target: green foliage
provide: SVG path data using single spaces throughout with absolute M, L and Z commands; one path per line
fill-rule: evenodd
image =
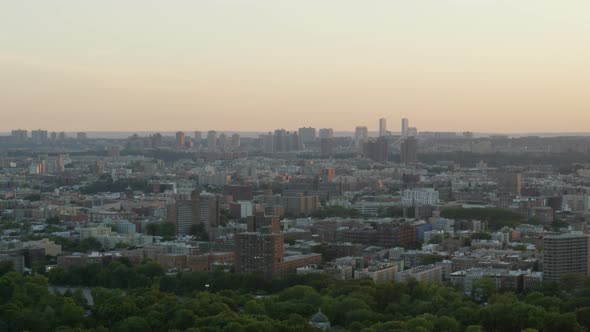
M 471 235 L 471 239 L 487 240 L 491 240 L 492 239 L 491 234 L 482 232 L 478 232 L 480 233 L 474 233 Z
M 60 218 L 58 216 L 54 216 L 46 219 L 46 223 L 50 225 L 59 225 L 60 223 Z
M 98 287 L 92 290 L 94 306 L 87 305 L 80 291 L 69 292 L 62 296 L 49 293 L 44 276 L 22 276 L 10 271 L 0 277 L 0 330 L 5 331 L 230 331 L 315 331 L 308 323 L 309 318 L 320 308 L 334 326 L 341 326 L 343 331 L 381 332 L 398 331 L 445 331 L 449 332 L 512 331 L 582 331 L 590 325 L 590 278 L 583 276 L 567 277 L 560 287 L 518 295 L 508 292 L 498 294 L 492 280 L 485 278 L 474 284 L 473 297 L 468 297 L 451 287 L 412 280 L 404 283 L 390 282 L 375 283 L 371 279 L 341 280 L 332 279 L 324 275 L 293 275 L 271 279 L 255 275 L 241 275 L 218 272 L 185 272 L 166 276 L 161 266 L 151 260 L 135 267 L 123 261 L 114 261 L 108 264 L 52 270 L 49 275 L 51 283 Z
M 204 224 L 203 223 L 199 223 L 197 224 L 193 224 L 189 230 L 189 234 L 193 236 L 198 240 L 204 241 L 208 241 L 209 240 L 209 236 Z
M 147 180 L 139 179 L 121 179 L 114 181 L 110 175 L 111 174 L 103 174 L 98 180 L 92 183 L 87 185 L 80 190 L 84 194 L 94 194 L 102 192 L 123 192 L 130 188 L 135 191 L 151 192 L 151 188 Z
M 487 221 L 489 230 L 497 230 L 506 226 L 513 227 L 525 221 L 524 216 L 515 211 L 497 208 L 475 208 L 471 209 L 461 208 L 447 208 L 442 210 L 441 217 L 445 218 L 456 219 L 478 220 Z
M 176 228 L 174 224 L 170 222 L 162 222 L 158 223 L 151 223 L 147 224 L 146 229 L 146 233 L 149 235 L 157 236 L 161 236 L 165 238 L 173 238 L 176 234 Z

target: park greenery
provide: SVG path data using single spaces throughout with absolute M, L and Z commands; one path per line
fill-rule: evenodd
M 331 217 L 350 218 L 356 218 L 360 216 L 360 212 L 356 209 L 339 206 L 325 206 L 312 213 L 312 217 L 322 219 Z
M 103 264 L 90 265 L 83 267 L 55 268 L 46 275 L 20 275 L 0 267 L 0 331 L 253 331 L 315 331 L 308 323 L 309 317 L 320 309 L 330 320 L 334 330 L 356 332 L 413 331 L 417 332 L 434 331 L 506 331 L 581 332 L 590 328 L 590 278 L 582 276 L 566 276 L 560 283 L 546 284 L 536 290 L 521 294 L 496 291 L 493 281 L 484 279 L 475 283 L 472 295 L 467 296 L 449 285 L 440 285 L 412 280 L 405 282 L 375 282 L 371 279 L 337 280 L 321 274 L 295 275 L 269 279 L 256 275 L 243 275 L 221 272 L 183 272 L 168 275 L 158 263 L 147 261 L 136 266 L 122 259 Z M 75 286 L 90 287 L 93 299 L 91 305 Z M 62 296 L 51 291 L 54 285 L 66 285 L 73 288 Z
M 471 209 L 458 207 L 456 208 L 446 208 L 442 210 L 440 217 L 458 220 L 478 220 L 485 221 L 489 230 L 498 230 L 504 227 L 514 227 L 521 223 L 531 223 L 530 219 L 527 221 L 522 214 L 512 210 L 497 208 L 473 208 Z
M 146 180 L 138 179 L 123 179 L 113 180 L 110 174 L 103 174 L 95 181 L 85 186 L 80 191 L 85 194 L 94 194 L 104 192 L 123 192 L 130 188 L 135 191 L 150 192 L 151 188 L 149 184 Z

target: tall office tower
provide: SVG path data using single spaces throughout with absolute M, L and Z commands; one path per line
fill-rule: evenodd
M 229 145 L 229 141 L 227 136 L 225 133 L 221 133 L 218 138 L 217 146 L 222 149 L 227 149 Z
M 409 137 L 401 143 L 401 148 L 400 155 L 401 163 L 406 164 L 411 164 L 417 162 L 417 151 L 418 145 L 416 137 Z
M 76 138 L 79 140 L 86 140 L 87 138 L 87 133 L 83 132 L 79 132 L 76 134 Z
M 545 236 L 543 242 L 544 246 L 543 261 L 543 281 L 559 281 L 561 276 L 565 274 L 577 274 L 588 275 L 590 271 L 590 237 L 586 235 L 581 235 L 566 234 L 560 235 Z
M 209 130 L 207 136 L 207 146 L 209 150 L 215 150 L 217 145 L 217 135 L 216 131 L 212 130 Z
M 380 137 L 376 139 L 373 138 L 369 139 L 365 145 L 365 156 L 375 161 L 380 162 L 386 162 L 388 158 L 388 145 L 386 137 Z
M 265 135 L 260 135 L 259 138 L 261 141 L 263 153 L 273 153 L 274 151 L 274 138 L 271 132 Z
M 241 139 L 239 134 L 235 133 L 231 136 L 231 147 L 234 149 L 236 149 L 240 147 L 241 143 Z
M 320 151 L 321 155 L 325 157 L 329 157 L 332 156 L 334 147 L 334 139 L 332 138 L 321 138 L 320 141 Z
M 16 142 L 21 143 L 25 142 L 28 138 L 28 131 L 26 130 L 19 129 L 17 130 L 12 130 L 11 132 L 11 136 L 12 140 Z
M 381 118 L 380 120 L 379 118 L 379 135 L 380 137 L 385 136 L 387 135 L 386 120 L 385 118 Z
M 48 139 L 48 132 L 45 130 L 37 129 L 39 130 L 35 130 L 31 131 L 31 136 L 32 140 L 36 143 L 43 143 L 47 141 Z
M 320 139 L 327 138 L 333 138 L 334 136 L 333 129 L 331 128 L 323 128 L 319 130 L 319 137 Z
M 366 142 L 368 138 L 368 130 L 366 126 L 357 126 L 355 129 L 355 135 L 354 140 L 355 146 L 359 147 L 363 147 L 364 143 L 366 143 Z
M 195 131 L 194 134 L 194 141 L 195 145 L 201 145 L 202 141 L 202 132 L 200 131 Z
M 298 129 L 299 136 L 303 144 L 306 144 L 314 142 L 316 137 L 316 129 L 311 127 L 304 127 Z
M 500 172 L 496 174 L 496 178 L 498 189 L 498 193 L 503 195 L 520 196 L 521 194 L 522 182 L 522 178 L 521 173 L 515 172 Z
M 58 136 L 56 132 L 51 132 L 50 137 L 52 141 L 53 141 L 57 140 L 57 136 Z
M 174 224 L 176 228 L 177 235 L 185 236 L 190 234 L 191 228 L 194 225 L 201 223 L 201 215 L 200 196 L 195 190 L 188 199 L 184 197 L 177 197 L 172 204 L 167 205 L 167 221 Z
M 176 138 L 175 145 L 177 149 L 183 149 L 185 146 L 185 136 L 184 132 L 180 131 L 179 130 L 176 134 Z
M 401 127 L 401 135 L 403 136 L 407 136 L 408 132 L 409 124 L 409 120 L 406 118 L 402 118 Z

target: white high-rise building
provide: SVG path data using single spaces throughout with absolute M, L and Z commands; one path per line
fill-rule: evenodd
M 380 118 L 379 121 L 379 135 L 380 137 L 388 135 L 387 134 L 386 119 L 384 118 Z

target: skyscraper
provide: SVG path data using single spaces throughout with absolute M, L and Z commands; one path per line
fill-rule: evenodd
M 381 118 L 380 120 L 379 118 L 379 135 L 380 137 L 385 136 L 387 135 L 386 120 L 385 118 Z
M 574 274 L 588 275 L 590 268 L 590 237 L 586 235 L 581 235 L 566 234 L 562 235 L 546 236 L 543 241 L 544 246 L 543 261 L 543 280 L 550 281 L 558 281 L 562 275 L 576 273 Z
M 401 123 L 401 134 L 402 136 L 406 136 L 408 135 L 409 121 L 407 118 L 402 118 Z
M 411 164 L 417 162 L 417 148 L 418 146 L 417 139 L 413 137 L 409 137 L 401 143 L 400 156 L 401 163 L 406 164 Z

